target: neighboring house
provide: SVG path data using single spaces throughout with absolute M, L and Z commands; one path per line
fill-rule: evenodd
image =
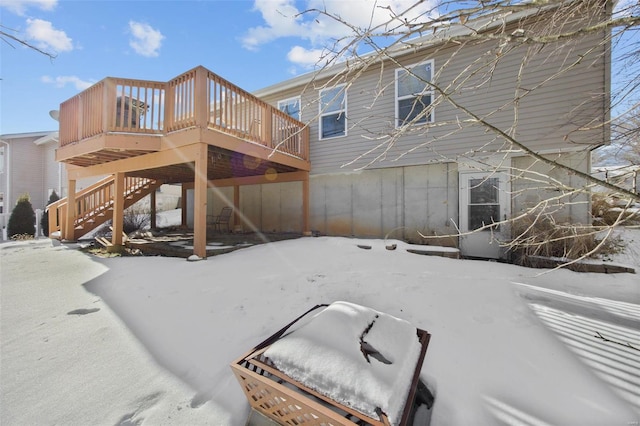
M 183 184 L 183 223 L 194 226 L 194 254 L 206 257 L 206 216 L 217 214 L 224 205 L 234 205 L 237 229 L 383 238 L 387 236 L 422 242 L 460 246 L 463 255 L 496 258 L 506 255 L 493 238 L 509 239 L 508 225 L 473 233 L 460 238 L 454 236 L 541 206 L 554 211 L 555 220 L 590 223 L 590 197 L 587 193 L 559 192 L 545 183 L 545 179 L 580 186 L 580 180 L 559 168 L 548 166 L 515 149 L 480 125 L 472 123 L 425 81 L 450 89 L 452 102 L 460 102 L 495 125 L 509 131 L 531 150 L 589 174 L 592 149 L 608 142 L 609 79 L 609 45 L 604 31 L 546 48 L 545 55 L 532 55 L 526 43 L 514 49 L 499 50 L 498 41 L 471 42 L 464 46 L 447 42 L 448 36 L 470 34 L 468 26 L 452 25 L 442 31 L 402 43 L 383 64 L 376 60 L 359 69 L 343 64 L 295 78 L 249 94 L 200 66 L 166 83 L 107 78 L 61 105 L 58 159 L 70 165 L 69 188 L 76 186 L 76 178 L 111 173 L 116 194 L 126 194 L 129 188 L 149 188 L 161 182 Z M 547 18 L 532 11 L 491 17 L 480 23 L 489 32 L 503 25 L 515 35 Z M 79 218 L 94 215 L 85 210 L 63 214 L 62 233 L 68 239 L 76 237 L 71 230 L 81 228 Z M 575 1 L 573 19 L 601 19 Z M 406 134 L 394 140 L 395 130 L 415 117 L 417 121 Z M 470 64 L 490 64 L 491 73 L 464 72 Z M 113 202 L 116 216 L 126 202 L 125 198 Z M 80 121 L 81 105 L 90 113 Z M 423 240 L 419 233 L 442 238 Z M 116 231 L 112 243 L 122 244 Z
M 34 210 L 44 210 L 50 194 L 54 189 L 59 196 L 65 195 L 66 173 L 63 165 L 55 161 L 55 150 L 58 144 L 58 131 L 46 131 L 42 132 L 36 132 L 0 135 L 0 229 L 7 226 L 10 215 L 20 196 L 28 194 Z
M 4 229 L 7 225 L 12 211 L 21 195 L 28 194 L 34 211 L 40 210 L 45 212 L 49 198 L 54 190 L 59 197 L 67 197 L 67 173 L 63 163 L 56 161 L 55 152 L 58 147 L 58 131 L 53 131 L 36 132 L 9 134 L 0 135 L 0 229 Z M 97 181 L 100 177 L 85 178 L 78 182 L 76 190 L 82 190 Z
M 627 164 L 625 165 L 617 165 L 597 166 L 593 167 L 592 174 L 595 177 L 599 179 L 636 193 L 640 193 L 640 165 L 633 165 Z

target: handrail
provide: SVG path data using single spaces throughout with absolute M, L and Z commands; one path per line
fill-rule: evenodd
M 309 130 L 306 125 L 203 67 L 199 66 L 167 82 L 150 81 L 108 77 L 62 103 L 60 109 L 60 125 L 59 146 L 63 147 L 100 134 L 119 132 L 147 135 L 166 135 L 172 132 L 194 127 L 213 129 L 308 161 Z
M 93 219 L 110 208 L 113 204 L 115 196 L 114 190 L 115 186 L 113 176 L 109 176 L 76 193 L 74 205 L 74 227 L 78 226 Z M 66 217 L 66 213 L 68 206 L 68 198 L 63 198 L 47 206 L 49 217 L 49 234 L 61 230 L 63 218 Z M 138 177 L 125 177 L 124 192 L 124 196 L 126 197 L 151 184 L 156 182 L 150 179 Z

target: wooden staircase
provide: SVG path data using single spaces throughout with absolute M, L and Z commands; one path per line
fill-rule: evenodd
M 73 239 L 76 240 L 112 218 L 115 193 L 115 176 L 110 176 L 76 193 L 75 198 L 74 226 Z M 162 182 L 151 179 L 136 177 L 125 177 L 124 208 L 126 209 L 147 195 L 159 188 Z M 49 218 L 49 237 L 62 239 L 64 235 L 63 229 L 68 207 L 67 198 L 63 198 L 47 206 Z

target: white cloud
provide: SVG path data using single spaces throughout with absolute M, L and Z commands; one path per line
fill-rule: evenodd
M 92 81 L 87 81 L 83 80 L 76 76 L 60 76 L 53 78 L 49 76 L 41 76 L 41 81 L 48 84 L 52 84 L 58 88 L 63 88 L 68 84 L 72 84 L 77 90 L 81 91 L 86 89 L 96 83 Z
M 33 7 L 46 11 L 53 10 L 57 4 L 59 0 L 4 0 L 0 2 L 0 6 L 1 6 L 18 15 L 23 16 L 28 8 Z
M 53 50 L 56 52 L 63 52 L 73 50 L 73 46 L 72 39 L 67 36 L 65 32 L 54 28 L 51 22 L 39 19 L 27 19 L 26 35 L 29 40 L 33 41 L 36 46 L 44 50 Z
M 160 31 L 153 28 L 150 25 L 133 21 L 129 21 L 129 29 L 133 37 L 129 42 L 130 47 L 133 48 L 136 53 L 146 57 L 157 57 L 159 54 L 159 49 L 161 48 L 162 40 L 165 38 Z
M 254 11 L 260 12 L 264 20 L 266 25 L 250 28 L 242 41 L 244 47 L 251 50 L 256 48 L 260 45 L 281 37 L 294 36 L 304 37 L 304 23 L 300 15 L 300 11 L 295 7 L 293 0 L 255 0 L 254 5 Z
M 322 58 L 325 51 L 322 49 L 306 49 L 300 46 L 295 46 L 291 48 L 287 55 L 287 59 L 291 62 L 299 65 L 305 68 L 312 68 L 317 65 Z
M 361 29 L 375 28 L 382 25 L 377 31 L 389 30 L 395 28 L 402 29 L 407 22 L 423 21 L 435 14 L 435 0 L 427 0 L 416 4 L 416 0 L 305 0 L 303 9 L 296 8 L 294 0 L 254 0 L 254 10 L 260 12 L 264 21 L 264 25 L 250 28 L 242 39 L 243 47 L 254 51 L 261 45 L 282 37 L 295 37 L 309 42 L 310 48 L 294 47 L 288 54 L 289 61 L 308 67 L 312 56 L 316 55 L 316 62 L 319 57 L 320 48 L 354 34 L 351 26 Z M 327 14 L 315 12 L 302 13 L 316 9 L 326 11 Z M 402 21 L 394 17 L 402 13 Z M 335 19 L 326 15 L 328 14 L 340 19 Z

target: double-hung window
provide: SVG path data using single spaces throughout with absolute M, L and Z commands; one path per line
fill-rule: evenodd
M 321 90 L 320 93 L 320 127 L 319 129 L 320 139 L 327 139 L 346 135 L 346 127 L 347 123 L 346 114 L 346 109 L 347 97 L 345 85 L 341 85 Z
M 278 102 L 277 106 L 279 110 L 296 119 L 299 120 L 301 119 L 301 97 L 299 96 L 279 101 Z
M 396 128 L 410 123 L 417 124 L 433 122 L 433 111 L 430 110 L 430 106 L 433 101 L 433 89 L 428 83 L 432 81 L 434 64 L 431 60 L 396 70 Z

